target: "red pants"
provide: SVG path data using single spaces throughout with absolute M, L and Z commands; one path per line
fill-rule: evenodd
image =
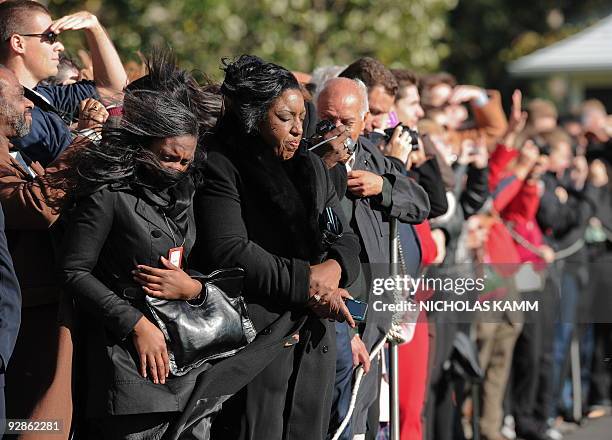
M 422 417 L 428 373 L 428 353 L 429 345 L 427 320 L 425 313 L 420 313 L 413 339 L 408 343 L 398 346 L 399 378 L 400 434 L 401 440 L 422 440 Z

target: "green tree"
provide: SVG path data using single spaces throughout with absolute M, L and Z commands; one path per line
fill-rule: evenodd
M 185 67 L 202 70 L 214 77 L 220 77 L 219 66 L 221 57 L 233 57 L 243 53 L 252 53 L 295 70 L 310 71 L 318 65 L 345 64 L 360 56 L 373 56 L 394 67 L 411 67 L 421 70 L 434 70 L 449 53 L 449 46 L 440 40 L 445 33 L 447 12 L 456 6 L 457 0 L 339 0 L 171 0 L 165 2 L 144 0 L 80 0 L 49 0 L 49 7 L 56 16 L 82 9 L 87 9 L 97 14 L 106 27 L 124 59 L 135 57 L 137 49 L 145 51 L 156 45 L 168 45 L 172 47 Z M 68 49 L 75 50 L 84 45 L 77 35 L 68 35 L 63 38 Z
M 460 81 L 484 86 L 503 87 L 511 82 L 506 71 L 506 64 L 511 61 L 562 39 L 580 30 L 611 13 L 612 9 L 609 0 L 511 0 L 470 0 L 461 2 L 449 15 L 447 30 L 442 40 L 451 48 L 450 54 L 441 65 L 444 69 L 456 75 Z

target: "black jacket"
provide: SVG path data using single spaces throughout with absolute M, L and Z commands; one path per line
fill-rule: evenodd
M 175 242 L 161 212 L 136 192 L 128 190 L 113 190 L 106 186 L 78 202 L 70 215 L 65 232 L 59 264 L 64 288 L 73 295 L 84 317 L 87 329 L 87 361 L 85 366 L 87 373 L 87 417 L 178 411 L 182 410 L 192 390 L 199 368 L 181 377 L 170 377 L 165 385 L 155 384 L 149 379 L 142 378 L 138 372 L 138 360 L 131 338 L 133 327 L 142 316 L 143 304 L 142 291 L 133 280 L 131 272 L 138 263 L 160 268 L 160 256 L 167 256 L 169 249 L 175 247 Z M 195 241 L 195 228 L 192 207 L 187 210 L 189 227 L 183 238 L 169 217 L 178 246 L 184 240 L 184 255 L 188 256 Z
M 13 265 L 11 257 L 8 250 L 6 237 L 4 230 L 4 215 L 0 206 L 0 392 L 3 392 L 4 382 L 4 374 L 15 344 L 20 326 L 21 306 L 21 298 L 19 286 Z M 2 406 L 0 413 L 0 418 L 4 418 L 4 409 Z
M 347 198 L 351 198 L 353 207 L 352 212 L 351 225 L 361 238 L 365 253 L 362 257 L 362 262 L 373 263 L 386 263 L 390 262 L 389 245 L 389 218 L 396 218 L 399 222 L 414 224 L 420 223 L 427 219 L 430 211 L 430 204 L 428 196 L 424 189 L 412 179 L 400 172 L 394 163 L 387 158 L 369 141 L 364 137 L 360 137 L 356 151 L 354 170 L 363 170 L 372 172 L 384 178 L 383 191 L 380 196 L 364 198 L 355 198 L 347 194 Z
M 226 405 L 216 427 L 224 439 L 280 440 L 283 431 L 292 433 L 287 437 L 295 440 L 321 438 L 327 433 L 335 371 L 335 332 L 333 323 L 315 316 L 308 309 L 310 266 L 326 258 L 336 258 L 343 270 L 341 285 L 346 286 L 356 278 L 359 271 L 359 242 L 344 219 L 332 181 L 320 158 L 303 150 L 289 161 L 280 162 L 254 137 L 239 137 L 228 134 L 209 148 L 204 184 L 195 197 L 195 205 L 198 240 L 191 259 L 206 270 L 221 267 L 241 266 L 246 270 L 245 297 L 250 315 L 258 332 L 256 340 L 236 356 L 213 367 L 236 370 L 242 359 L 251 356 L 249 368 L 259 374 Z M 319 217 L 326 207 L 332 207 L 344 225 L 344 235 L 329 248 L 326 257 L 320 245 Z M 283 347 L 291 328 L 300 335 L 300 343 Z M 200 396 L 209 396 L 209 390 L 199 386 Z M 270 344 L 266 350 L 254 355 L 263 344 Z
M 423 187 L 428 196 L 430 204 L 430 210 L 428 218 L 432 219 L 445 214 L 448 209 L 448 201 L 446 197 L 446 191 L 443 182 L 442 177 L 438 163 L 434 157 L 426 161 L 420 166 L 412 170 L 408 175 L 415 178 L 416 182 Z
M 593 190 L 588 183 L 583 190 L 576 190 L 567 179 L 558 179 L 554 174 L 549 172 L 542 177 L 545 186 L 545 190 L 540 200 L 540 205 L 536 217 L 548 244 L 556 251 L 564 250 L 583 239 L 589 218 L 593 215 L 595 206 L 588 194 Z M 564 187 L 569 195 L 566 203 L 561 203 L 554 190 L 559 186 Z M 583 249 L 567 258 L 571 262 L 584 262 L 586 257 L 585 250 Z

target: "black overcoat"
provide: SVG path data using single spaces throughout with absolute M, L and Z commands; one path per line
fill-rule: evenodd
M 359 272 L 359 242 L 348 226 L 338 201 L 333 183 L 320 158 L 303 150 L 287 163 L 280 163 L 254 137 L 242 139 L 243 145 L 227 142 L 213 145 L 209 150 L 204 185 L 196 194 L 194 205 L 197 227 L 197 243 L 192 256 L 193 263 L 208 270 L 219 267 L 241 266 L 246 269 L 245 300 L 259 336 L 252 344 L 233 358 L 216 365 L 234 371 L 241 358 L 249 359 L 254 370 L 259 372 L 254 379 L 226 404 L 215 431 L 218 439 L 311 440 L 324 438 L 328 427 L 335 373 L 335 332 L 333 323 L 315 316 L 308 309 L 310 265 L 327 258 L 335 258 L 342 267 L 341 285 L 346 286 L 356 279 Z M 319 215 L 330 206 L 344 225 L 344 235 L 323 253 L 317 242 L 320 238 Z M 300 336 L 299 344 L 290 343 L 291 332 Z M 236 378 L 220 378 L 230 381 Z
M 64 288 L 73 295 L 84 315 L 87 332 L 86 380 L 87 394 L 86 412 L 88 417 L 178 411 L 182 410 L 192 391 L 196 377 L 201 370 L 195 369 L 181 378 L 170 376 L 165 385 L 155 384 L 138 373 L 138 357 L 133 346 L 131 335 L 134 326 L 144 313 L 142 290 L 133 280 L 131 272 L 139 264 L 160 268 L 160 256 L 168 256 L 168 250 L 182 243 L 187 256 L 195 241 L 195 227 L 192 204 L 188 209 L 188 232 L 183 236 L 169 217 L 171 232 L 161 211 L 136 192 L 124 189 L 115 191 L 107 185 L 94 193 L 78 201 L 67 222 L 60 254 L 60 274 Z
M 0 419 L 5 419 L 4 392 L 5 379 L 4 375 L 16 341 L 20 323 L 20 317 L 21 299 L 20 290 L 10 254 L 9 253 L 4 228 L 4 214 L 0 205 Z M 0 433 L 4 427 L 0 425 Z

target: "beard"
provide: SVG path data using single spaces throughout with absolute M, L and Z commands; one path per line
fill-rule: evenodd
M 8 123 L 14 131 L 16 137 L 23 137 L 29 134 L 31 127 L 31 123 L 27 119 L 24 114 L 20 115 L 17 115 L 9 119 Z
M 20 113 L 16 112 L 14 108 L 10 105 L 5 102 L 0 102 L 0 116 L 4 116 L 6 119 L 6 124 L 10 130 L 14 133 L 13 137 L 22 137 L 26 135 L 30 132 L 31 127 L 31 123 L 26 116 L 28 114 L 32 114 L 29 110 L 24 113 Z

